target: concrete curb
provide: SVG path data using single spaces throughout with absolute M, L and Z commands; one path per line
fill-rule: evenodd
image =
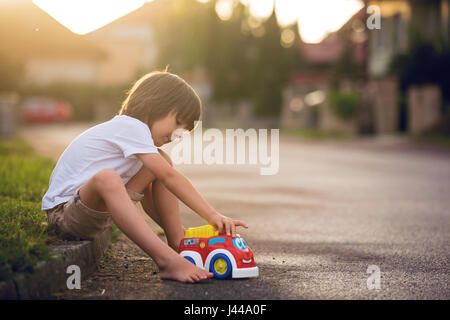
M 111 232 L 109 228 L 98 237 L 91 241 L 71 241 L 66 244 L 54 246 L 50 246 L 60 259 L 57 261 L 49 261 L 39 262 L 33 274 L 23 274 L 10 281 L 0 282 L 0 299 L 45 299 L 50 298 L 51 294 L 67 287 L 66 286 L 67 278 L 71 275 L 66 273 L 67 267 L 71 265 L 76 265 L 80 267 L 81 273 L 81 278 L 84 279 L 96 270 L 96 267 L 102 257 L 110 242 Z

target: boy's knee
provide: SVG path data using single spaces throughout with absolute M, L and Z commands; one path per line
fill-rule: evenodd
M 172 166 L 173 166 L 171 158 L 170 159 L 169 155 L 166 155 L 168 154 L 161 149 L 159 147 L 158 150 L 162 157 L 168 161 L 168 163 Z
M 112 188 L 117 187 L 123 184 L 122 180 L 120 176 L 115 170 L 111 169 L 104 169 L 95 174 L 94 177 L 94 181 L 97 186 L 101 188 Z

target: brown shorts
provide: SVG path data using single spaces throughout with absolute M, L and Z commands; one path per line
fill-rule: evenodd
M 53 208 L 46 211 L 49 225 L 54 225 L 61 231 L 81 239 L 92 239 L 101 234 L 102 232 L 113 224 L 111 213 L 98 211 L 89 208 L 81 202 L 78 192 L 80 192 L 78 188 L 74 195 L 69 201 L 60 204 Z M 126 189 L 132 201 L 137 202 L 143 199 L 144 195 L 128 189 Z

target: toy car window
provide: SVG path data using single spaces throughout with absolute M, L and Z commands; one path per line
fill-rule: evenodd
M 187 239 L 184 239 L 183 245 L 184 244 L 185 246 L 194 245 L 198 245 L 199 243 L 199 239 L 196 239 L 191 238 Z
M 242 238 L 233 238 L 233 243 L 236 248 L 240 250 L 244 250 L 248 247 L 247 246 L 245 242 Z
M 225 238 L 213 238 L 209 240 L 208 245 L 212 245 L 216 243 L 225 243 Z

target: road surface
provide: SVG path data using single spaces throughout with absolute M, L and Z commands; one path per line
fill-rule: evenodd
M 250 228 L 238 230 L 255 253 L 255 259 L 260 269 L 260 276 L 255 279 L 233 280 L 210 280 L 194 285 L 160 280 L 156 264 L 123 235 L 106 256 L 96 273 L 82 281 L 81 290 L 69 290 L 54 295 L 63 299 L 450 299 L 450 153 L 411 145 L 402 139 L 369 139 L 340 142 L 313 142 L 281 137 L 279 149 L 279 171 L 276 175 L 260 176 L 260 165 L 176 165 L 177 169 L 184 173 L 207 201 L 223 214 L 246 221 Z M 45 127 L 29 127 L 21 132 L 42 153 L 57 158 L 64 148 L 86 125 L 61 126 L 54 125 Z M 180 202 L 182 218 L 186 228 L 203 225 L 204 221 Z M 149 221 L 156 232 L 159 228 Z

